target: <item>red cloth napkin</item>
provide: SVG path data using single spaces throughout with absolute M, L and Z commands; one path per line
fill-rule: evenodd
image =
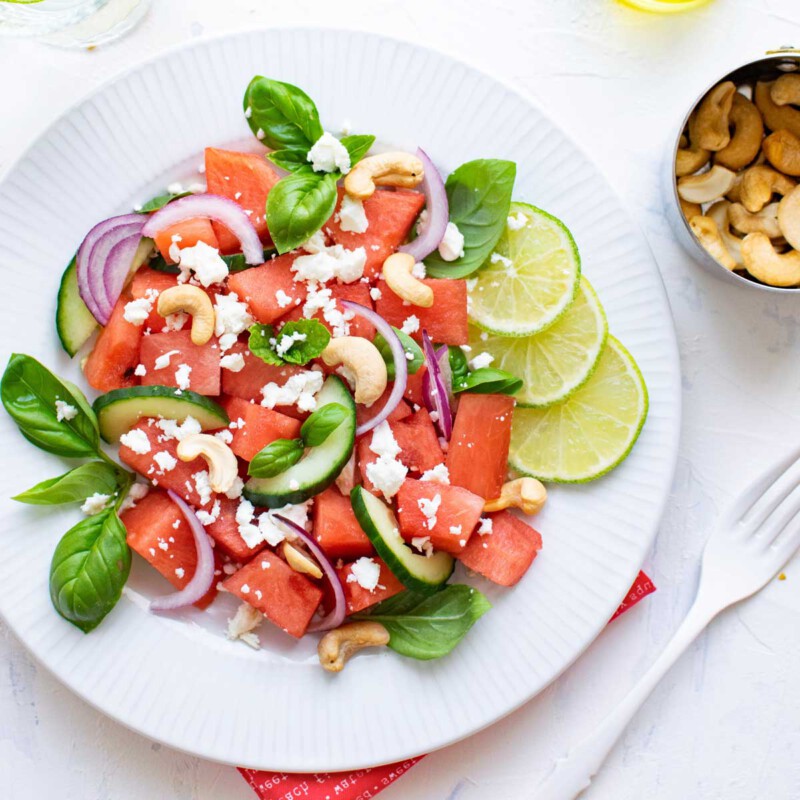
M 421 756 L 398 763 L 351 772 L 300 774 L 292 774 L 239 768 L 241 773 L 261 800 L 290 800 L 298 797 L 313 800 L 355 800 L 374 797 L 394 782 L 425 756 Z M 630 590 L 610 621 L 627 611 L 645 597 L 655 591 L 655 586 L 647 575 L 640 571 Z

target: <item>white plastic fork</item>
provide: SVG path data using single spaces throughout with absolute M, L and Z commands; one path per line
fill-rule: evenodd
M 662 678 L 695 639 L 722 610 L 754 594 L 776 575 L 800 546 L 800 452 L 796 452 L 765 473 L 737 498 L 723 515 L 706 543 L 696 598 L 686 617 L 660 656 L 628 694 L 591 735 L 556 762 L 553 769 L 530 797 L 534 800 L 572 800 L 588 788 L 614 745 L 638 710 Z

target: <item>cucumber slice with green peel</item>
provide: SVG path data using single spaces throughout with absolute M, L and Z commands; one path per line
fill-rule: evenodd
M 336 376 L 329 376 L 316 397 L 318 409 L 330 403 L 339 403 L 350 412 L 346 418 L 321 445 L 309 449 L 300 461 L 278 475 L 270 478 L 251 478 L 245 485 L 243 492 L 245 497 L 256 505 L 272 508 L 281 508 L 288 504 L 302 503 L 320 493 L 332 485 L 350 458 L 355 442 L 356 416 L 354 400 L 341 379 Z
M 424 594 L 433 594 L 445 584 L 453 572 L 455 560 L 450 554 L 440 551 L 429 557 L 415 554 L 400 535 L 398 522 L 391 508 L 378 498 L 359 486 L 355 486 L 351 493 L 351 504 L 359 524 L 372 543 L 380 557 L 394 574 L 406 588 Z
M 222 260 L 227 264 L 230 273 L 235 273 L 249 269 L 257 265 L 248 264 L 242 253 L 229 255 L 221 255 Z M 177 265 L 168 263 L 159 252 L 146 264 L 153 270 L 170 274 L 177 274 L 181 271 Z M 271 248 L 265 248 L 263 252 L 264 261 L 268 262 L 277 251 Z
M 144 417 L 160 417 L 181 422 L 190 416 L 197 420 L 204 431 L 228 426 L 230 420 L 223 408 L 207 397 L 188 390 L 181 391 L 173 387 L 149 385 L 114 390 L 100 396 L 94 401 L 93 408 L 97 416 L 102 439 L 112 444 Z
M 64 349 L 71 357 L 75 355 L 99 326 L 79 294 L 77 276 L 76 259 L 73 257 L 63 274 L 57 296 L 56 323 L 57 334 Z

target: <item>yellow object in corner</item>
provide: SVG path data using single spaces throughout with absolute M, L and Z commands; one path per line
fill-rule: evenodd
M 711 0 L 620 0 L 623 5 L 627 5 L 634 8 L 655 13 L 678 13 L 684 11 L 689 11 L 707 4 Z

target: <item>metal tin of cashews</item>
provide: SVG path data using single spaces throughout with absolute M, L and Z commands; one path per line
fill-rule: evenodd
M 681 198 L 687 202 L 700 204 L 712 202 L 721 198 L 727 194 L 733 186 L 736 176 L 733 172 L 722 166 L 714 166 L 708 171 L 702 174 L 683 177 L 678 181 L 678 192 Z
M 751 233 L 743 240 L 742 251 L 745 267 L 752 276 L 766 284 L 779 287 L 791 287 L 800 285 L 800 252 L 793 250 L 785 254 L 778 253 L 770 239 L 764 233 Z
M 331 339 L 322 354 L 323 362 L 329 366 L 343 365 L 355 382 L 354 400 L 358 403 L 370 405 L 380 397 L 386 388 L 388 378 L 386 364 L 376 346 L 368 340 L 361 337 L 344 336 Z
M 194 345 L 205 345 L 211 338 L 214 332 L 215 324 L 215 313 L 210 299 L 207 293 L 200 288 L 189 284 L 181 284 L 166 289 L 159 294 L 157 305 L 157 312 L 164 317 L 181 312 L 187 313 L 192 317 L 191 338 Z
M 732 271 L 737 268 L 737 263 L 726 247 L 720 230 L 715 220 L 708 216 L 694 216 L 689 223 L 693 232 L 706 250 L 716 261 L 727 269 Z
M 344 190 L 353 199 L 364 200 L 370 197 L 378 185 L 413 188 L 419 185 L 424 177 L 424 168 L 422 162 L 417 156 L 402 152 L 389 152 L 368 157 L 360 160 L 344 179 Z
M 389 288 L 399 297 L 415 306 L 428 308 L 434 305 L 434 293 L 432 289 L 412 275 L 416 261 L 410 254 L 397 252 L 391 255 L 385 261 L 382 268 L 382 274 Z
M 177 454 L 180 460 L 186 462 L 202 457 L 208 466 L 209 484 L 213 492 L 222 493 L 229 492 L 238 476 L 238 464 L 235 454 L 224 442 L 212 435 L 199 433 L 186 436 L 178 443 Z

